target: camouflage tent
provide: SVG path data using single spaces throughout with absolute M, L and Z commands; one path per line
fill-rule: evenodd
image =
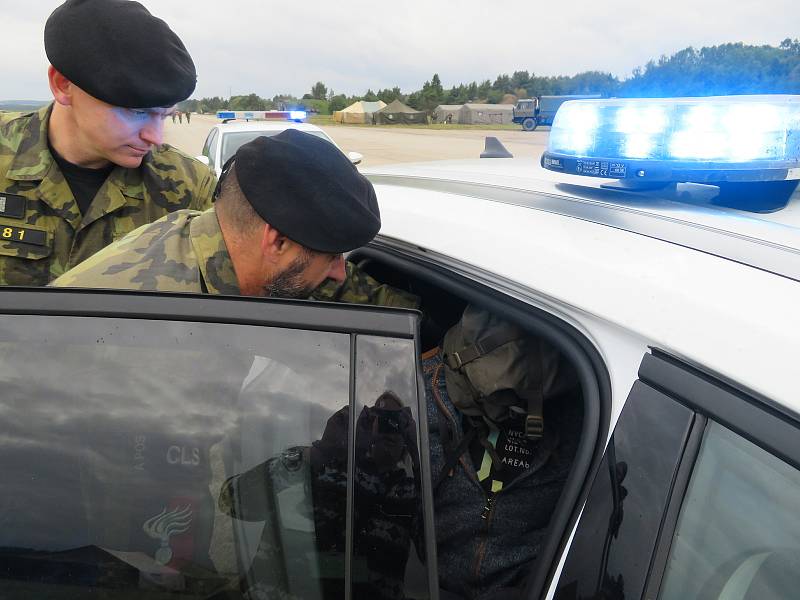
M 427 124 L 427 113 L 423 111 L 418 111 L 404 104 L 398 100 L 395 100 L 387 106 L 375 113 L 375 123 L 380 125 L 403 124 Z
M 436 123 L 459 123 L 460 121 L 461 110 L 464 105 L 439 105 L 434 109 L 433 118 Z
M 332 118 L 335 122 L 347 124 L 369 124 L 373 123 L 372 117 L 374 113 L 387 106 L 383 101 L 372 102 L 362 101 L 357 101 L 341 111 L 335 111 Z
M 507 104 L 465 104 L 461 107 L 460 114 L 460 122 L 467 124 L 507 124 L 513 122 L 513 105 Z

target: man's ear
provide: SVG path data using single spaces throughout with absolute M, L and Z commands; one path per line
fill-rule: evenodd
M 262 230 L 261 243 L 262 253 L 267 260 L 273 263 L 279 262 L 288 249 L 289 243 L 289 239 L 276 229 L 266 222 Z
M 68 106 L 72 105 L 73 83 L 51 65 L 48 68 L 48 80 L 51 91 L 56 102 L 62 105 Z

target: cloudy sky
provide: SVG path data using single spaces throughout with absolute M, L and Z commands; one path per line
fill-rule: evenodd
M 405 92 L 416 90 L 437 71 L 445 86 L 495 77 L 499 73 L 525 69 L 543 75 L 572 74 L 586 70 L 605 70 L 623 78 L 647 60 L 685 48 L 731 42 L 777 45 L 782 39 L 800 37 L 800 6 L 796 0 L 665 0 L 594 0 L 503 2 L 496 0 L 403 0 L 392 2 L 377 0 L 302 0 L 293 8 L 290 1 L 222 0 L 142 0 L 151 12 L 167 21 L 183 40 L 195 60 L 199 76 L 195 97 L 251 93 L 270 98 L 279 93 L 304 94 L 318 79 L 337 92 L 352 94 L 397 85 Z M 0 99 L 49 99 L 46 81 L 47 62 L 43 49 L 42 35 L 45 19 L 60 2 L 41 0 L 0 0 L 2 27 L 0 43 Z

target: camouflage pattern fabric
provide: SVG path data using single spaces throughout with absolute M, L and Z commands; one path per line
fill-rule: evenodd
M 220 229 L 214 208 L 204 211 L 182 210 L 169 214 L 153 223 L 140 227 L 121 240 L 105 248 L 54 281 L 51 285 L 57 287 L 103 288 L 109 289 L 203 293 L 203 281 L 209 294 L 240 295 L 238 281 Z
M 311 299 L 322 301 L 340 302 L 415 309 L 419 307 L 420 299 L 413 294 L 385 284 L 380 283 L 361 270 L 354 263 L 346 262 L 346 279 L 340 283 L 331 280 L 317 288 L 312 295 Z
M 203 212 L 188 210 L 176 211 L 151 224 L 139 228 L 121 240 L 107 247 L 57 279 L 51 285 L 58 287 L 70 287 L 203 293 L 203 281 L 209 294 L 240 295 L 237 278 L 214 209 Z M 348 262 L 346 280 L 341 283 L 324 284 L 312 295 L 312 299 L 409 308 L 417 308 L 420 300 L 414 295 L 378 282 L 361 271 L 354 265 Z
M 138 169 L 115 168 L 94 198 L 87 214 L 81 215 L 71 190 L 48 149 L 47 132 L 51 105 L 33 113 L 0 113 L 0 285 L 43 286 L 134 229 L 179 209 L 204 210 L 210 206 L 215 183 L 214 174 L 200 162 L 167 145 L 163 145 L 147 154 Z

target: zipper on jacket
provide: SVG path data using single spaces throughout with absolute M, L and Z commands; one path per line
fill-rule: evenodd
M 495 498 L 496 497 L 494 492 L 490 492 L 487 497 L 484 507 L 481 514 L 481 519 L 488 520 L 494 506 Z
M 473 561 L 473 573 L 476 583 L 480 584 L 480 571 L 485 554 L 489 538 L 490 529 L 496 498 L 498 492 L 489 492 L 486 499 L 485 504 L 480 516 L 485 523 L 485 529 L 482 535 L 482 539 L 479 546 Z

